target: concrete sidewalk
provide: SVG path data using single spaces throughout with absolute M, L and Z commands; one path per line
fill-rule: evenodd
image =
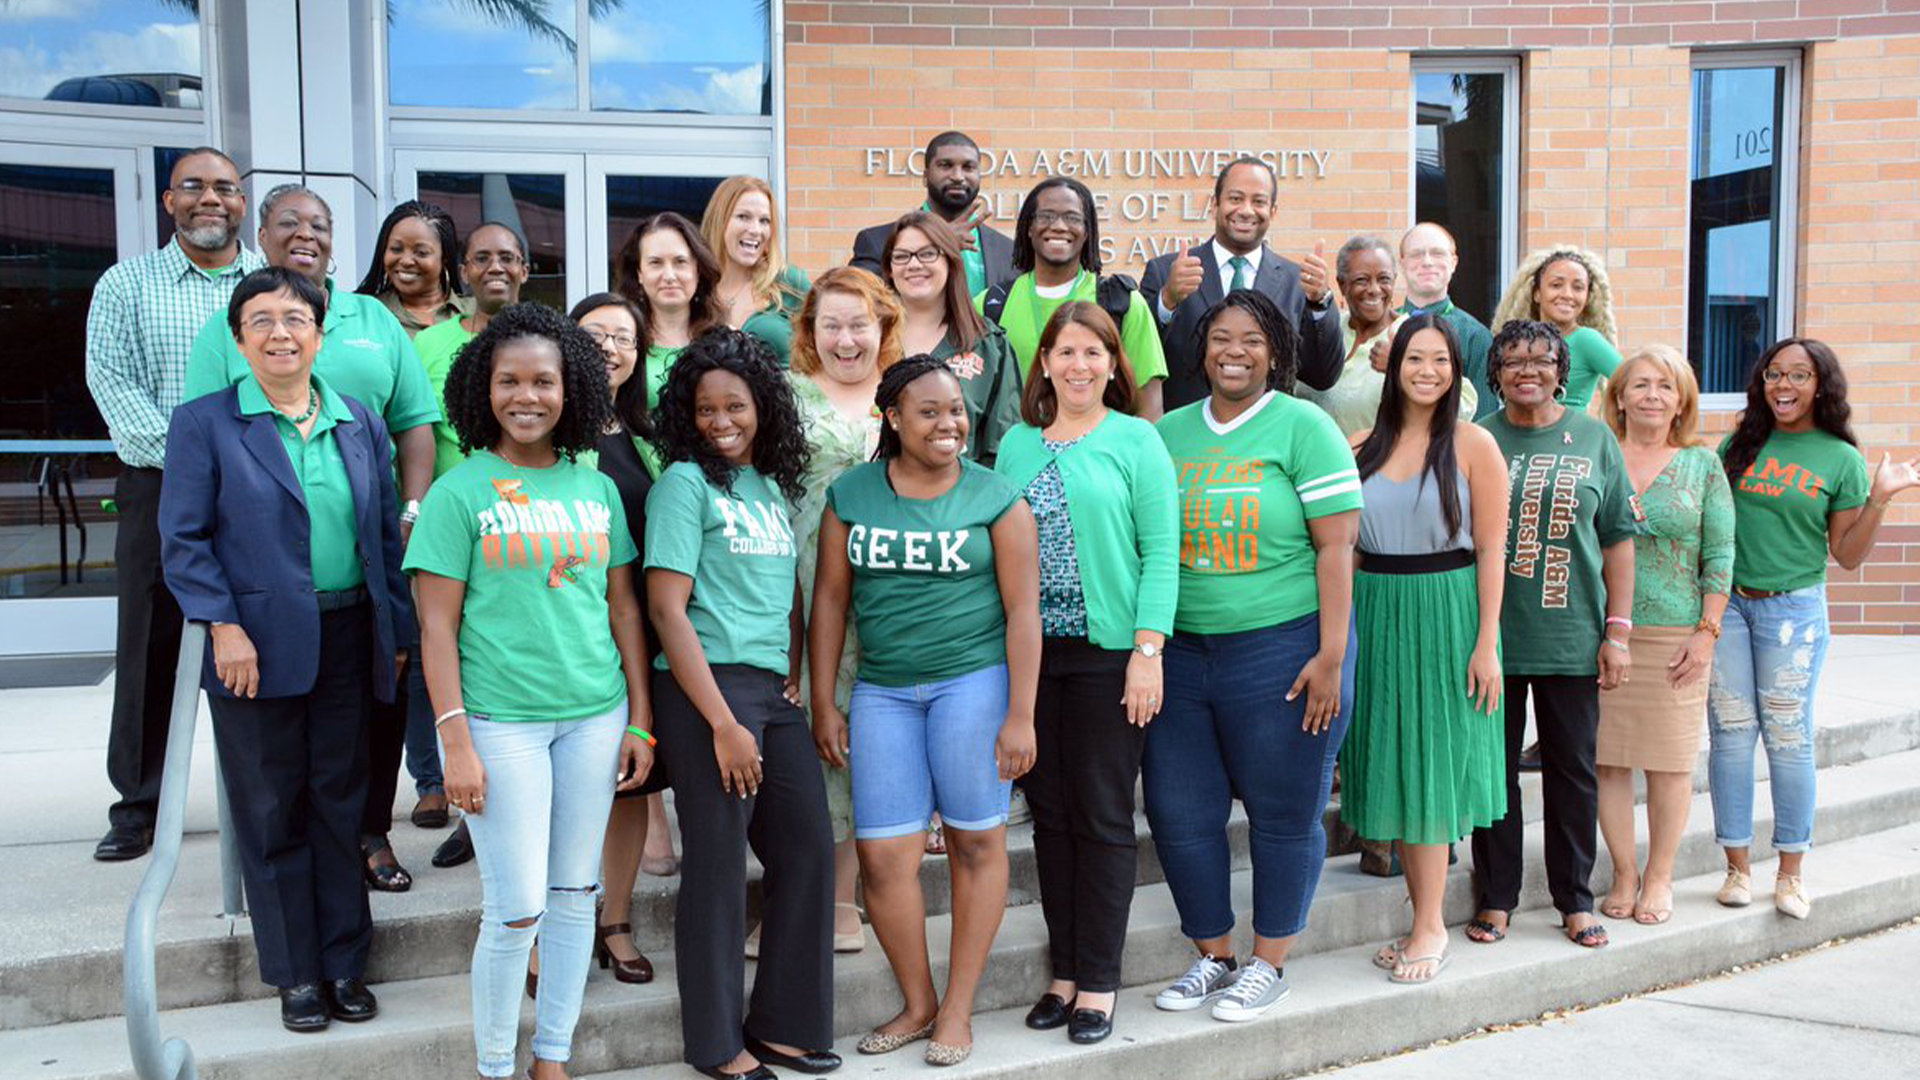
M 1349 1080 L 1471 1080 L 1503 1076 L 1605 1076 L 1610 1080 L 1656 1080 L 1800 1074 L 1868 1080 L 1920 1076 L 1920 996 L 1913 973 L 1920 968 L 1920 925 L 1909 925 L 1681 987 L 1561 1016 L 1537 1024 L 1491 1032 L 1373 1062 L 1313 1074 Z

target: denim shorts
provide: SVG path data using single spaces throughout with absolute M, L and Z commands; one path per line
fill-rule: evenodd
M 904 687 L 885 687 L 857 680 L 852 693 L 849 737 L 856 839 L 883 839 L 921 832 L 936 809 L 946 827 L 963 831 L 986 830 L 1006 823 L 1012 782 L 1001 780 L 995 755 L 996 741 L 1009 704 L 1008 669 L 1003 663 L 946 680 Z

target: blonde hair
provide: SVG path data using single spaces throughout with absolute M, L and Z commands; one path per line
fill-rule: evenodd
M 1569 260 L 1579 263 L 1586 271 L 1590 282 L 1587 303 L 1576 319 L 1579 325 L 1593 328 L 1611 343 L 1617 344 L 1617 331 L 1612 307 L 1610 283 L 1603 260 L 1593 252 L 1568 245 L 1556 245 L 1530 254 L 1519 266 L 1501 298 L 1490 326 L 1496 329 L 1515 319 L 1544 321 L 1533 299 L 1536 278 L 1544 267 L 1555 261 Z
M 870 314 L 879 321 L 881 338 L 875 371 L 883 373 L 902 358 L 903 348 L 900 328 L 904 318 L 904 310 L 892 291 L 870 272 L 857 267 L 844 266 L 831 269 L 814 281 L 794 326 L 790 360 L 791 371 L 808 376 L 819 373 L 823 366 L 813 334 L 814 323 L 823 295 L 833 291 L 855 296 L 865 304 Z
M 1603 417 L 1618 438 L 1624 439 L 1627 431 L 1626 408 L 1623 399 L 1631 367 L 1642 362 L 1652 365 L 1673 382 L 1680 397 L 1668 436 L 1668 445 L 1684 448 L 1702 445 L 1703 441 L 1697 433 L 1699 386 L 1691 367 L 1680 352 L 1671 346 L 1656 343 L 1641 347 L 1628 356 L 1615 371 L 1600 396 Z
M 783 276 L 787 266 L 781 245 L 779 213 L 772 188 L 764 179 L 749 175 L 735 175 L 725 179 L 717 186 L 704 211 L 700 225 L 700 232 L 707 245 L 720 260 L 723 270 L 730 256 L 726 252 L 724 237 L 727 225 L 740 198 L 748 192 L 758 192 L 766 198 L 769 209 L 769 234 L 763 248 L 762 260 L 750 275 L 749 286 L 757 305 L 763 308 L 773 304 L 778 293 L 798 300 L 800 293 L 784 282 Z

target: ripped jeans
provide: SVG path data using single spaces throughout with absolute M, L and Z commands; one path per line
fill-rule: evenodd
M 541 965 L 532 1053 L 543 1061 L 569 1061 L 571 1042 L 583 999 L 594 934 L 603 842 L 615 784 L 620 742 L 628 718 L 625 701 L 606 714 L 578 720 L 554 722 L 495 722 L 474 715 L 468 719 L 472 742 L 486 772 L 484 812 L 466 817 L 479 865 L 482 890 L 481 922 L 472 960 L 471 987 L 478 1071 L 489 1078 L 514 1076 L 517 1029 L 530 948 L 539 937 Z
M 1774 816 L 1772 846 L 1776 852 L 1805 852 L 1809 847 L 1817 797 L 1812 702 L 1830 638 L 1825 587 L 1818 585 L 1763 599 L 1732 596 L 1715 651 L 1709 694 L 1709 773 L 1717 843 L 1724 848 L 1749 848 L 1753 842 L 1754 760 L 1756 736 L 1765 747 Z

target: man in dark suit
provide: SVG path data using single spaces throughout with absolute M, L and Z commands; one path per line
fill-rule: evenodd
M 1013 241 L 1004 234 L 982 223 L 989 214 L 985 201 L 979 198 L 980 174 L 980 150 L 972 138 L 958 131 L 947 131 L 935 136 L 926 147 L 924 176 L 927 198 L 923 208 L 949 222 L 962 244 L 970 295 L 978 295 L 991 286 L 1011 279 L 1014 275 L 1012 263 Z M 862 229 L 857 235 L 850 265 L 867 270 L 885 281 L 889 274 L 879 261 L 893 221 Z
M 1169 411 L 1206 397 L 1209 388 L 1202 369 L 1203 350 L 1196 334 L 1202 316 L 1234 287 L 1251 288 L 1268 296 L 1294 324 L 1300 336 L 1297 380 L 1317 389 L 1329 389 L 1338 378 L 1344 362 L 1344 342 L 1322 243 L 1298 264 L 1276 254 L 1264 244 L 1277 196 L 1277 177 L 1265 161 L 1243 156 L 1229 164 L 1216 179 L 1213 204 L 1215 228 L 1212 240 L 1160 256 L 1148 263 L 1140 288 L 1154 305 L 1169 373 L 1163 392 L 1165 410 Z

